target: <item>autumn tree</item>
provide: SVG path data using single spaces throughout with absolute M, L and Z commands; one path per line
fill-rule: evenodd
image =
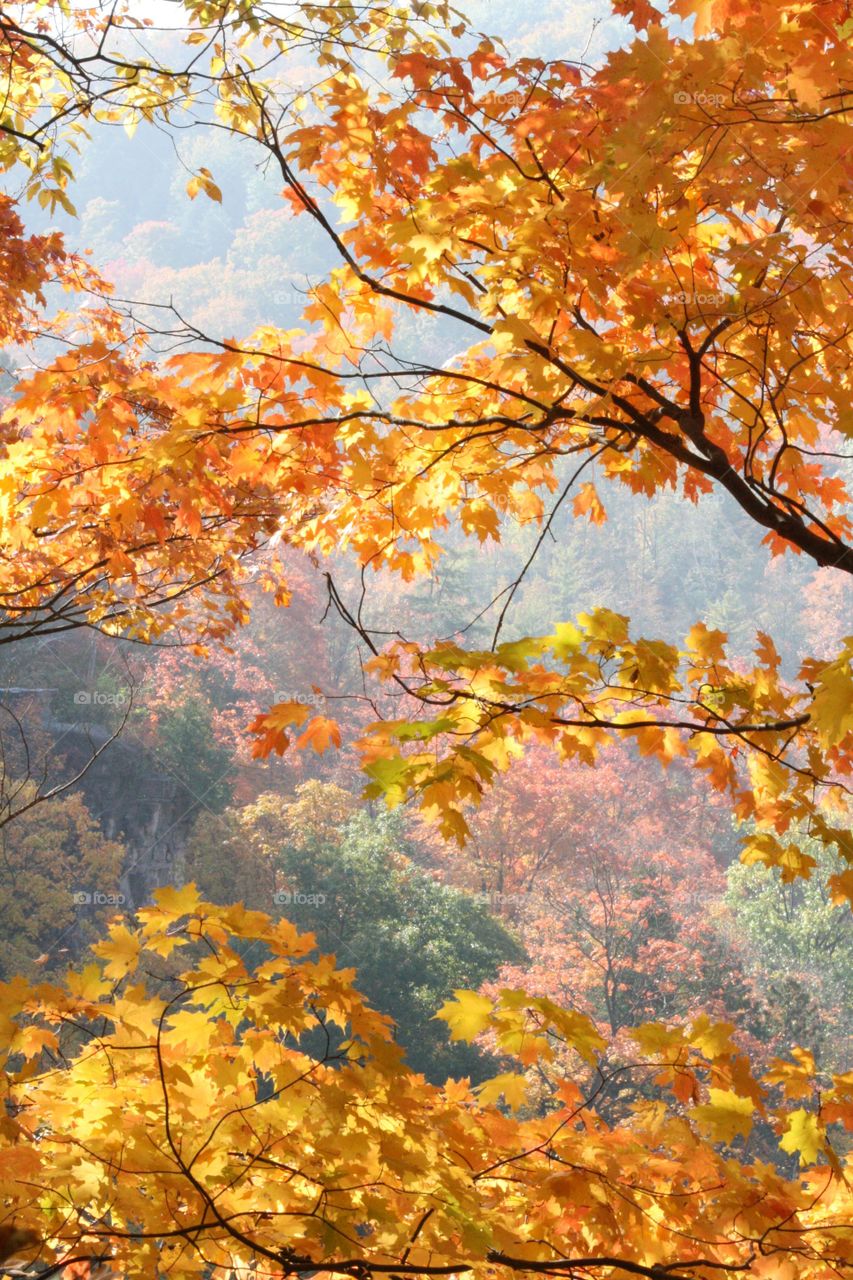
M 675 485 L 689 501 L 717 488 L 758 526 L 773 555 L 789 549 L 841 574 L 851 568 L 842 463 L 851 361 L 844 313 L 850 230 L 846 219 L 849 58 L 845 3 L 774 8 L 771 18 L 740 0 L 676 0 L 666 16 L 649 4 L 616 6 L 642 33 L 599 65 L 511 58 L 486 37 L 464 45 L 462 24 L 444 5 L 424 6 L 409 21 L 390 6 L 336 20 L 329 9 L 298 11 L 291 26 L 266 8 L 186 6 L 191 68 L 122 59 L 131 15 L 114 10 L 95 27 L 92 57 L 10 19 L 3 28 L 17 121 L 5 134 L 6 164 L 30 166 L 30 192 L 46 204 L 68 198 L 61 137 L 81 141 L 82 112 L 102 123 L 216 123 L 263 155 L 284 183 L 287 207 L 321 231 L 340 265 L 311 290 L 298 330 L 263 327 L 242 339 L 202 333 L 170 311 L 145 318 L 105 302 L 69 317 L 42 317 L 37 292 L 51 272 L 72 288 L 80 271 L 58 242 L 28 246 L 10 208 L 10 240 L 20 261 L 37 260 L 36 279 L 14 282 L 8 306 L 23 332 L 74 333 L 70 349 L 19 381 L 8 408 L 10 517 L 7 599 L 32 628 L 92 622 L 142 636 L 167 630 L 215 635 L 245 615 L 239 581 L 243 560 L 276 538 L 323 556 L 346 550 L 363 565 L 411 578 L 437 569 L 448 524 L 483 542 L 530 521 L 550 531 L 563 510 L 598 522 L 607 515 L 600 484 L 623 484 L 639 499 Z M 512 638 L 512 588 L 495 604 L 491 646 L 467 651 L 461 642 L 387 641 L 393 618 L 376 631 L 330 581 L 331 602 L 375 653 L 368 669 L 393 695 L 362 750 L 375 790 L 393 802 L 411 795 L 464 840 L 464 809 L 532 738 L 589 763 L 613 734 L 666 761 L 683 754 L 757 826 L 750 848 L 807 874 L 811 861 L 786 835 L 796 818 L 849 852 L 839 814 L 849 748 L 850 654 L 803 660 L 798 680 L 784 678 L 771 639 L 761 638 L 753 661 L 728 654 L 725 635 L 699 622 L 684 640 L 635 637 L 626 618 L 593 608 L 544 636 Z M 259 725 L 261 750 L 285 749 L 288 725 L 310 723 L 302 742 L 335 741 L 324 719 L 285 703 Z M 427 322 L 416 359 L 393 345 L 407 314 L 455 326 L 452 353 Z M 307 96 L 287 94 L 287 56 L 314 48 L 323 74 Z M 56 83 L 57 113 L 45 124 L 33 115 L 37 73 Z M 213 174 L 201 169 L 190 181 L 191 197 L 219 199 Z M 371 52 L 383 74 L 366 73 L 351 58 L 353 42 Z M 266 562 L 268 585 L 286 600 L 286 575 Z M 170 344 L 198 346 L 158 360 L 157 329 Z M 839 872 L 832 889 L 842 899 L 852 880 Z M 264 67 L 245 68 L 259 39 Z
M 784 963 L 764 964 L 749 939 L 764 914 L 761 903 L 745 889 L 763 868 L 742 868 L 747 907 L 743 914 L 733 898 L 727 903 L 726 865 L 734 855 L 735 839 L 727 806 L 680 765 L 664 770 L 653 760 L 641 760 L 625 745 L 611 747 L 593 771 L 576 762 L 559 765 L 541 746 L 532 748 L 470 818 L 471 836 L 464 859 L 433 837 L 427 841 L 428 855 L 450 882 L 478 888 L 525 942 L 527 961 L 507 966 L 485 992 L 518 985 L 589 1015 L 618 1053 L 621 1029 L 644 1021 L 683 1022 L 703 1012 L 733 1023 L 757 1059 L 765 1059 L 795 1036 L 798 1043 L 837 1042 L 839 1066 L 846 1061 L 836 999 L 817 994 L 803 967 L 810 941 L 782 934 L 764 955 L 781 957 L 789 943 L 801 958 L 801 964 L 783 976 Z M 842 968 L 848 916 L 832 908 L 824 883 L 831 859 L 825 855 L 822 875 L 806 884 L 825 911 L 826 945 L 834 932 Z M 768 943 L 777 930 L 768 921 L 762 938 Z
M 507 912 L 531 894 L 547 894 L 551 885 L 562 886 L 581 869 L 586 857 L 595 850 L 624 855 L 638 865 L 652 861 L 659 855 L 675 864 L 683 851 L 698 850 L 723 864 L 729 860 L 735 847 L 729 806 L 679 762 L 664 770 L 656 760 L 641 759 L 629 743 L 620 742 L 601 755 L 593 771 L 581 761 L 560 762 L 544 746 L 534 744 L 468 818 L 471 835 L 462 858 L 436 834 L 434 825 L 423 821 L 421 828 L 431 858 L 452 883 L 462 884 L 488 894 Z
M 147 640 L 165 633 L 174 641 L 218 637 L 245 617 L 245 563 L 290 521 L 298 527 L 312 507 L 287 494 L 283 477 L 261 476 L 250 460 L 251 446 L 234 472 L 209 428 L 212 403 L 189 378 L 161 366 L 151 320 L 111 301 L 111 286 L 81 255 L 68 252 L 60 235 L 27 236 L 14 200 L 4 195 L 0 204 L 4 259 L 0 328 L 3 344 L 26 351 L 29 374 L 5 391 L 4 440 L 2 639 L 55 634 L 84 625 Z M 262 25 L 266 77 L 282 76 L 287 55 L 318 55 L 331 75 L 347 66 L 347 43 L 384 50 L 388 26 L 435 50 L 430 18 L 409 24 L 390 11 L 340 22 L 333 9 L 307 10 L 286 20 L 266 6 L 247 9 L 226 3 L 217 14 L 190 0 L 174 63 L 138 41 L 148 23 L 123 4 L 99 13 L 52 0 L 46 6 L 12 5 L 0 17 L 0 66 L 9 88 L 0 129 L 0 167 L 46 210 L 72 212 L 70 159 L 83 143 L 90 123 L 124 126 L 131 135 L 140 123 L 221 125 L 237 131 L 257 86 L 225 62 L 251 54 Z M 225 366 L 215 398 L 224 421 L 247 407 L 255 393 L 266 399 L 264 372 L 259 370 L 254 392 L 228 388 Z M 205 167 L 190 175 L 189 196 L 222 199 L 211 173 Z M 288 598 L 282 577 L 268 561 L 261 576 L 281 601 Z M 168 307 L 154 314 L 169 328 L 182 322 Z M 212 370 L 203 356 L 203 383 Z M 67 309 L 53 305 L 65 293 Z
M 530 964 L 504 969 L 500 979 L 501 985 L 523 986 L 583 1011 L 612 1038 L 624 1028 L 645 1021 L 680 1022 L 705 1012 L 722 1020 L 729 1020 L 767 1046 L 784 1024 L 785 1011 L 779 1009 L 772 1027 L 759 983 L 753 981 L 734 937 L 730 941 L 715 918 L 724 892 L 724 876 L 707 853 L 684 846 L 678 854 L 639 852 L 629 839 L 603 846 L 591 842 L 578 848 L 525 896 L 515 916 L 523 937 L 530 939 Z
M 362 561 L 410 576 L 435 566 L 448 513 L 479 539 L 499 538 L 503 521 L 552 520 L 539 491 L 563 495 L 587 467 L 641 495 L 677 483 L 691 500 L 717 485 L 764 530 L 772 553 L 790 548 L 842 573 L 850 564 L 838 448 L 814 448 L 844 434 L 849 352 L 843 324 L 846 168 L 821 165 L 821 155 L 844 153 L 848 46 L 842 33 L 846 10 L 805 9 L 769 23 L 742 5 L 702 5 L 694 35 L 675 35 L 647 5 L 630 12 L 646 36 L 595 69 L 567 63 L 511 63 L 487 40 L 468 56 L 391 55 L 391 81 L 403 81 L 403 98 L 358 78 L 333 78 L 313 93 L 310 125 L 282 131 L 259 89 L 243 123 L 277 164 L 295 208 L 325 230 L 342 263 L 304 312 L 315 327 L 295 351 L 224 344 L 217 368 L 267 360 L 268 375 L 311 380 L 287 401 L 309 433 L 335 428 L 345 463 L 328 505 L 312 519 L 307 544 L 327 553 L 340 545 L 339 529 Z M 464 838 L 463 803 L 477 799 L 493 770 L 508 766 L 507 743 L 541 737 L 565 755 L 591 759 L 610 733 L 629 735 L 664 761 L 684 752 L 761 827 L 752 850 L 809 871 L 809 857 L 784 840 L 792 818 L 814 810 L 814 790 L 841 795 L 850 684 L 849 656 L 803 662 L 800 684 L 784 682 L 773 643 L 763 638 L 750 668 L 728 658 L 723 634 L 698 624 L 684 646 L 633 638 L 626 619 L 595 610 L 541 638 L 500 644 L 509 601 L 502 601 L 491 649 L 468 652 L 458 644 L 377 653 L 372 670 L 436 713 L 414 732 L 405 720 L 376 727 L 364 750 L 375 787 L 393 801 L 412 793 Z M 391 335 L 399 307 L 451 318 L 473 337 L 451 365 L 399 359 L 394 379 L 410 387 L 385 410 L 368 405 L 368 387 L 388 379 L 386 357 L 365 344 Z M 306 719 L 304 711 L 284 705 L 263 724 L 265 749 L 285 747 L 287 724 Z M 601 497 L 586 478 L 573 500 L 576 517 L 603 519 Z M 413 736 L 450 745 L 446 756 L 399 751 Z M 332 600 L 371 648 L 378 642 L 345 599 Z M 814 816 L 827 838 L 845 839 L 826 808 Z M 328 374 L 319 380 L 306 369 L 306 340 Z M 351 143 L 357 129 L 372 140 L 360 160 Z M 353 224 L 339 234 L 326 198 Z M 646 130 L 648 146 L 635 157 L 636 130 Z M 465 201 L 447 199 L 465 177 Z M 687 0 L 673 11 L 696 16 Z M 769 56 L 750 56 L 758 41 Z
M 758 1120 L 775 1127 L 782 1149 L 809 1160 L 830 1153 L 839 1120 L 850 1117 L 850 1078 L 820 1079 L 806 1054 L 754 1077 L 726 1028 L 704 1019 L 682 1028 L 643 1027 L 634 1032 L 633 1074 L 657 1083 L 659 1097 L 612 1124 L 597 1109 L 614 1080 L 605 1064 L 590 1094 L 558 1068 L 550 1108 L 524 1118 L 494 1104 L 502 1097 L 523 1110 L 526 1086 L 517 1066 L 537 1061 L 553 1072 L 555 1049 L 588 1066 L 596 1062 L 603 1043 L 588 1018 L 541 998 L 506 992 L 496 1003 L 462 991 L 439 1012 L 460 1042 L 492 1029 L 509 1068 L 473 1093 L 465 1081 L 430 1086 L 404 1066 L 387 1019 L 364 1004 L 348 971 L 314 955 L 314 939 L 257 912 L 202 903 L 190 888 L 164 891 L 133 927 L 115 922 L 92 963 L 64 988 L 14 982 L 3 989 L 7 1114 L 2 1131 L 6 1266 L 16 1272 L 83 1274 L 100 1265 L 126 1275 L 301 1275 L 319 1271 L 346 1276 L 471 1274 L 491 1278 L 524 1273 L 702 1277 L 722 1273 L 830 1280 L 851 1261 L 850 1182 L 823 1167 L 787 1177 L 749 1155 L 749 1132 Z
M 511 56 L 443 4 L 346 6 L 181 1 L 180 61 L 163 61 L 131 6 L 92 10 L 51 0 L 0 14 L 4 98 L 0 162 L 46 210 L 70 207 L 70 151 L 91 127 L 225 129 L 267 164 L 284 190 L 283 210 L 318 229 L 338 264 L 311 289 L 297 328 L 267 323 L 250 334 L 204 333 L 174 310 L 111 301 L 108 283 L 55 234 L 29 235 L 12 198 L 0 200 L 2 341 L 28 350 L 2 413 L 0 640 L 93 627 L 134 640 L 216 641 L 246 617 L 246 565 L 262 556 L 259 576 L 282 605 L 290 595 L 282 544 L 327 561 L 326 599 L 366 650 L 360 750 L 373 798 L 416 799 L 448 836 L 468 837 L 467 808 L 534 743 L 592 768 L 614 737 L 665 764 L 683 759 L 727 799 L 745 835 L 745 858 L 808 880 L 817 863 L 799 831 L 853 856 L 847 826 L 853 731 L 853 645 L 847 640 L 785 672 L 771 636 L 759 633 L 752 656 L 732 653 L 725 632 L 700 619 L 685 636 L 639 637 L 627 618 L 594 602 L 534 637 L 515 629 L 512 604 L 544 538 L 559 536 L 561 517 L 602 523 L 610 485 L 643 500 L 670 488 L 694 503 L 714 491 L 749 518 L 771 555 L 798 554 L 835 575 L 853 572 L 845 465 L 850 425 L 850 14 L 848 2 L 754 4 L 753 0 L 613 0 L 636 31 L 601 63 Z M 405 1070 L 386 1023 L 288 922 L 199 903 L 187 892 L 111 931 L 100 959 L 61 990 L 11 982 L 2 1000 L 8 1049 L 3 1202 L 18 1253 L 31 1270 L 105 1262 L 130 1274 L 377 1274 L 537 1273 L 704 1277 L 722 1272 L 832 1280 L 850 1263 L 850 1182 L 834 1127 L 851 1119 L 849 1079 L 825 1077 L 799 1046 L 757 1080 L 727 1029 L 705 1018 L 635 1029 L 636 1070 L 661 1092 L 613 1127 L 554 1061 L 555 1037 L 594 1072 L 606 1045 L 590 1019 L 538 995 L 459 993 L 440 1013 L 460 1042 L 488 1032 L 511 1061 L 542 1064 L 554 1103 L 519 1121 L 506 1112 L 527 1106 L 523 1073 L 510 1066 L 474 1096 L 463 1082 L 433 1089 Z M 496 543 L 528 525 L 536 532 L 529 560 L 504 591 L 471 604 L 493 624 L 483 644 L 369 617 L 372 572 L 413 580 L 437 574 L 450 536 Z M 342 727 L 302 696 L 283 699 L 255 723 L 259 753 L 338 745 Z M 756 1114 L 809 1169 L 786 1179 L 748 1147 Z M 310 93 L 293 95 L 286 70 L 309 51 L 319 75 Z M 188 198 L 220 200 L 216 175 L 203 165 L 189 177 Z M 304 1032 L 339 1028 L 328 1054 L 305 1053 Z M 829 895 L 853 898 L 853 868 L 830 870 Z M 266 959 L 250 971 L 243 950 L 257 944 Z
M 125 852 L 121 844 L 105 837 L 78 794 L 60 797 L 25 812 L 0 830 L 0 973 L 7 982 L 19 974 L 32 977 L 40 972 L 59 973 L 95 938 L 121 902 L 120 877 Z
M 488 909 L 488 901 L 440 883 L 413 861 L 418 850 L 395 814 L 373 817 L 359 808 L 357 799 L 338 786 L 316 781 L 300 784 L 294 797 L 266 794 L 241 809 L 228 809 L 220 816 L 204 815 L 197 823 L 189 844 L 187 873 L 209 897 L 226 904 L 238 900 L 268 912 L 282 915 L 313 934 L 320 951 L 355 969 L 360 990 L 373 1006 L 392 1018 L 411 1067 L 438 1083 L 452 1076 L 482 1080 L 490 1065 L 475 1048 L 448 1042 L 446 1029 L 434 1020 L 435 1009 L 459 987 L 476 987 L 497 976 L 501 964 L 522 961 L 524 949 Z
M 196 822 L 187 847 L 187 874 L 210 899 L 226 904 L 239 899 L 252 909 L 271 911 L 276 893 L 287 888 L 286 874 L 304 866 L 323 849 L 331 853 L 339 847 L 347 824 L 359 810 L 355 797 L 334 784 L 311 782 L 299 785 L 292 797 L 271 792 L 262 795 L 252 804 L 238 808 L 229 806 L 221 815 L 202 813 Z M 303 891 L 310 886 L 303 882 Z

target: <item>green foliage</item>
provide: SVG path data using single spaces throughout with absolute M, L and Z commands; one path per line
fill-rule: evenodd
M 229 750 L 217 743 L 213 735 L 213 717 L 210 703 L 193 690 L 160 718 L 155 756 L 190 793 L 192 797 L 207 809 L 217 813 L 229 802 L 231 791 L 227 775 L 230 771 L 231 759 Z
M 220 820 L 201 818 L 191 841 L 188 869 L 204 893 L 225 903 L 239 897 L 266 910 L 278 910 L 302 929 L 314 932 L 320 952 L 335 954 L 341 964 L 356 968 L 360 987 L 375 1007 L 394 1018 L 411 1067 L 439 1083 L 449 1076 L 485 1079 L 495 1066 L 472 1045 L 450 1043 L 445 1026 L 433 1018 L 436 1009 L 459 987 L 477 987 L 496 976 L 502 964 L 521 962 L 523 949 L 477 897 L 443 885 L 413 862 L 400 815 L 354 812 L 354 800 L 334 785 L 310 783 L 300 788 L 296 801 L 269 794 L 244 810 L 227 810 Z
M 824 1066 L 847 1063 L 853 1038 L 853 920 L 848 909 L 834 906 L 827 891 L 826 878 L 837 869 L 837 859 L 816 841 L 802 837 L 799 845 L 818 863 L 810 878 L 784 883 L 779 868 L 733 864 L 728 871 L 728 887 L 725 900 L 732 915 L 733 929 L 742 941 L 769 1003 L 774 1003 L 791 1036 L 813 1050 Z
M 431 1020 L 435 1009 L 458 987 L 475 987 L 495 976 L 500 964 L 521 957 L 521 950 L 504 928 L 474 897 L 437 883 L 397 851 L 405 845 L 399 820 L 393 814 L 374 818 L 362 812 L 349 822 L 339 848 L 318 849 L 309 859 L 284 849 L 278 865 L 290 886 L 308 896 L 324 893 L 327 901 L 320 905 L 294 903 L 286 912 L 302 927 L 312 928 L 322 949 L 335 951 L 340 961 L 357 967 L 359 984 L 372 1003 L 395 1020 L 411 1066 L 436 1082 L 450 1075 L 467 1075 L 480 1080 L 492 1069 L 472 1046 L 448 1043 L 444 1026 Z

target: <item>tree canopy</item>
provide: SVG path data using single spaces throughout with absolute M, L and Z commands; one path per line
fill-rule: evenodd
M 643 502 L 669 490 L 696 504 L 715 493 L 750 520 L 769 556 L 799 555 L 833 576 L 853 574 L 850 513 L 853 18 L 848 0 L 611 0 L 629 34 L 603 60 L 513 56 L 444 3 L 331 4 L 180 0 L 165 33 L 130 4 L 84 7 L 67 0 L 37 0 L 0 12 L 0 160 L 11 194 L 0 195 L 0 333 L 9 361 L 0 416 L 0 639 L 6 644 L 86 628 L 139 643 L 220 646 L 247 617 L 251 574 L 285 607 L 298 587 L 287 553 L 302 552 L 324 573 L 326 603 L 364 647 L 363 680 L 333 716 L 319 689 L 290 689 L 252 723 L 257 755 L 355 746 L 371 799 L 415 803 L 461 845 L 492 782 L 533 749 L 594 769 L 614 738 L 667 765 L 687 765 L 731 806 L 747 864 L 764 863 L 784 885 L 819 874 L 838 910 L 853 902 L 850 779 L 853 768 L 853 636 L 786 669 L 773 636 L 759 630 L 748 656 L 702 618 L 685 635 L 640 636 L 627 616 L 591 602 L 536 636 L 515 629 L 513 601 L 559 518 L 605 522 L 609 490 Z M 1 997 L 7 1058 L 0 1238 L 11 1273 L 79 1275 L 100 1264 L 126 1275 L 502 1275 L 508 1272 L 707 1280 L 722 1271 L 795 1280 L 836 1280 L 853 1258 L 850 1182 L 851 1075 L 827 1076 L 801 1045 L 754 1073 L 728 1027 L 705 1016 L 620 1029 L 634 1057 L 615 1056 L 587 1014 L 525 992 L 456 992 L 438 1014 L 459 1042 L 485 1037 L 505 1069 L 487 1083 L 433 1085 L 405 1066 L 387 1022 L 294 924 L 243 908 L 202 904 L 189 887 L 113 926 L 92 963 L 61 988 L 11 979 Z M 106 128 L 235 139 L 280 183 L 282 217 L 317 234 L 328 269 L 307 287 L 298 324 L 208 333 L 169 300 L 119 298 L 102 271 L 55 230 L 27 231 L 24 199 L 57 216 L 73 213 L 73 158 Z M 527 563 L 496 596 L 471 601 L 471 619 L 489 618 L 486 643 L 371 607 L 372 582 L 437 577 L 458 535 L 481 547 L 527 536 Z M 171 723 L 170 751 L 184 759 L 208 722 L 191 702 Z M 201 162 L 187 174 L 187 200 L 221 202 L 217 173 Z M 625 1076 L 641 1080 L 624 1112 L 608 1114 L 606 1091 Z M 217 786 L 219 747 L 204 742 L 198 773 Z M 707 545 L 707 573 L 736 575 Z
M 618 5 L 641 34 L 601 64 L 508 58 L 495 42 L 469 32 L 447 5 L 344 7 L 185 4 L 187 66 L 123 54 L 139 21 L 119 9 L 97 17 L 56 2 L 39 22 L 4 20 L 3 52 L 14 87 L 4 139 L 6 165 L 27 168 L 27 193 L 47 205 L 68 200 L 68 152 L 90 122 L 227 130 L 279 172 L 287 207 L 320 230 L 338 263 L 309 291 L 300 326 L 234 337 L 200 333 L 173 311 L 111 302 L 105 285 L 54 236 L 29 241 L 7 200 L 6 331 L 51 335 L 63 353 L 19 380 L 6 413 L 6 624 L 11 636 L 87 623 L 150 638 L 164 632 L 214 636 L 245 615 L 240 566 L 265 544 L 286 542 L 320 555 L 347 549 L 364 566 L 410 577 L 440 568 L 443 531 L 452 525 L 483 542 L 533 521 L 544 535 L 569 497 L 576 519 L 604 520 L 603 485 L 624 484 L 640 498 L 673 486 L 693 501 L 716 487 L 752 519 L 774 555 L 790 551 L 843 574 L 853 567 L 844 468 L 849 423 L 849 20 L 846 3 L 753 7 L 744 0 L 677 0 L 664 15 L 648 4 Z M 404 711 L 365 734 L 362 755 L 374 789 L 394 802 L 412 794 L 462 841 L 468 832 L 463 810 L 531 739 L 591 762 L 610 735 L 628 736 L 663 761 L 685 754 L 758 830 L 746 854 L 804 876 L 813 862 L 787 834 L 795 820 L 850 853 L 837 806 L 846 804 L 853 688 L 849 645 L 784 679 L 771 636 L 759 636 L 753 661 L 727 652 L 725 635 L 697 622 L 685 639 L 635 636 L 627 618 L 592 608 L 543 636 L 510 638 L 512 587 L 495 603 L 491 647 L 414 636 L 388 645 L 330 582 L 331 600 L 374 653 L 367 670 Z M 260 750 L 285 749 L 292 724 L 319 750 L 337 741 L 339 728 L 303 705 L 280 704 L 257 724 Z M 287 58 L 308 49 L 318 72 L 308 93 L 290 91 Z M 39 302 L 49 284 L 83 292 L 84 305 L 50 315 Z M 408 314 L 423 317 L 417 356 L 394 341 Z M 222 196 L 207 170 L 190 177 L 189 196 Z M 287 577 L 267 556 L 262 573 L 283 601 Z M 35 109 L 35 83 L 53 83 L 47 115 Z M 832 881 L 842 900 L 852 886 L 849 867 Z
M 453 1075 L 479 1081 L 488 1071 L 488 1062 L 465 1044 L 449 1044 L 444 1029 L 432 1015 L 455 988 L 475 988 L 496 977 L 502 964 L 523 959 L 523 950 L 488 910 L 489 901 L 440 883 L 413 862 L 413 851 L 396 813 L 371 816 L 357 810 L 357 800 L 334 785 L 312 782 L 301 785 L 291 802 L 275 794 L 261 795 L 256 803 L 224 813 L 225 822 L 206 814 L 198 821 L 190 844 L 188 873 L 206 896 L 227 904 L 239 900 L 275 915 L 273 903 L 297 927 L 312 932 L 322 953 L 330 953 L 356 972 L 358 988 L 374 1007 L 392 1018 L 410 1067 L 438 1084 Z
M 823 1082 L 820 1117 L 805 1105 L 817 1084 L 809 1054 L 775 1062 L 762 1080 L 754 1078 L 724 1025 L 702 1018 L 679 1029 L 648 1025 L 634 1031 L 635 1061 L 610 1070 L 593 1023 L 542 998 L 507 991 L 494 1002 L 462 990 L 439 1013 L 460 1041 L 492 1029 L 509 1068 L 472 1092 L 467 1081 L 435 1086 L 405 1068 L 385 1017 L 368 1007 L 330 956 L 314 957 L 314 938 L 262 913 L 201 903 L 192 887 L 160 892 L 158 906 L 141 910 L 137 928 L 117 922 L 95 950 L 100 960 L 73 977 L 67 989 L 13 982 L 2 990 L 9 1112 L 4 1125 L 4 1199 L 15 1253 L 63 1263 L 69 1276 L 101 1261 L 126 1276 L 261 1275 L 449 1275 L 562 1274 L 709 1275 L 721 1270 L 761 1275 L 838 1276 L 851 1255 L 849 1190 L 837 1159 L 790 1179 L 746 1154 L 753 1123 L 772 1124 L 785 1149 L 808 1163 L 831 1150 L 826 1126 L 850 1114 L 850 1076 Z M 552 1106 L 525 1119 L 524 1063 L 548 1070 L 559 1050 L 576 1064 L 570 1076 L 554 1070 Z M 600 1115 L 602 1098 L 627 1072 L 655 1083 L 655 1097 L 635 1103 L 626 1119 L 609 1124 Z M 247 946 L 261 945 L 262 963 L 247 965 Z M 518 1117 L 494 1105 L 503 1097 Z

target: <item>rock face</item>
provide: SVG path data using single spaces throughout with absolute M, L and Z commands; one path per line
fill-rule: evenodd
M 88 809 L 108 837 L 125 843 L 128 857 L 122 875 L 121 889 L 131 910 L 150 901 L 153 890 L 161 886 L 183 884 L 186 840 L 191 826 L 198 813 L 200 804 L 177 777 L 166 771 L 153 754 L 136 741 L 119 738 L 105 747 L 102 754 L 92 761 L 93 750 L 107 742 L 107 732 L 97 727 L 50 722 L 46 727 L 57 733 L 57 750 L 63 754 L 70 777 L 85 769 L 77 786 L 82 793 Z

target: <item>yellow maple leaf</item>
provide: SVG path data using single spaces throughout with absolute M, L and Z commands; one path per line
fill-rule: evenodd
M 843 654 L 840 658 L 826 666 L 816 684 L 811 710 L 811 714 L 821 739 L 825 746 L 832 747 L 838 744 L 853 727 L 853 665 L 848 654 Z
M 488 1026 L 493 1010 L 493 1004 L 491 1000 L 471 990 L 458 989 L 453 992 L 454 999 L 445 1002 L 434 1016 L 446 1022 L 450 1029 L 450 1039 L 455 1040 L 464 1040 L 470 1043 Z
M 196 885 L 191 882 L 179 888 L 168 886 L 158 889 L 153 895 L 161 914 L 178 918 L 193 913 L 199 905 L 200 897 Z
M 793 1063 L 777 1057 L 772 1060 L 765 1076 L 766 1081 L 782 1086 L 786 1099 L 800 1099 L 810 1097 L 815 1088 L 814 1079 L 816 1072 L 816 1066 L 814 1058 L 810 1051 L 795 1046 L 790 1052 L 797 1061 Z
M 15 1048 L 27 1058 L 38 1057 L 45 1048 L 55 1052 L 60 1048 L 56 1032 L 45 1028 L 32 1025 L 22 1029 Z
M 526 1104 L 527 1098 L 527 1088 L 524 1076 L 518 1073 L 509 1072 L 498 1075 L 482 1083 L 476 1090 L 480 1103 L 485 1105 L 496 1103 L 501 1096 L 513 1110 L 517 1110 Z
M 104 970 L 105 976 L 111 979 L 119 979 L 123 977 L 135 967 L 142 949 L 139 937 L 130 931 L 126 925 L 120 924 L 112 927 L 108 938 L 92 947 L 94 953 L 109 961 Z
M 813 1164 L 824 1147 L 824 1129 L 818 1117 L 802 1108 L 791 1112 L 788 1118 L 788 1127 L 780 1142 L 780 1147 L 788 1153 L 800 1152 L 800 1164 Z
M 725 648 L 728 638 L 727 633 L 722 631 L 708 628 L 703 622 L 697 622 L 689 631 L 686 638 L 687 647 L 690 652 L 710 662 L 723 662 L 725 658 Z
M 752 1127 L 752 1116 L 755 1106 L 750 1098 L 742 1097 L 731 1091 L 713 1088 L 709 1090 L 709 1102 L 695 1107 L 690 1114 L 699 1123 L 701 1128 L 715 1141 L 730 1143 L 737 1135 L 748 1136 Z
M 741 861 L 746 865 L 762 864 L 766 866 L 780 868 L 783 883 L 791 883 L 798 878 L 810 878 L 812 868 L 817 865 L 815 859 L 801 850 L 798 845 L 790 844 L 783 845 L 769 832 L 760 832 L 749 838 L 741 855 Z

